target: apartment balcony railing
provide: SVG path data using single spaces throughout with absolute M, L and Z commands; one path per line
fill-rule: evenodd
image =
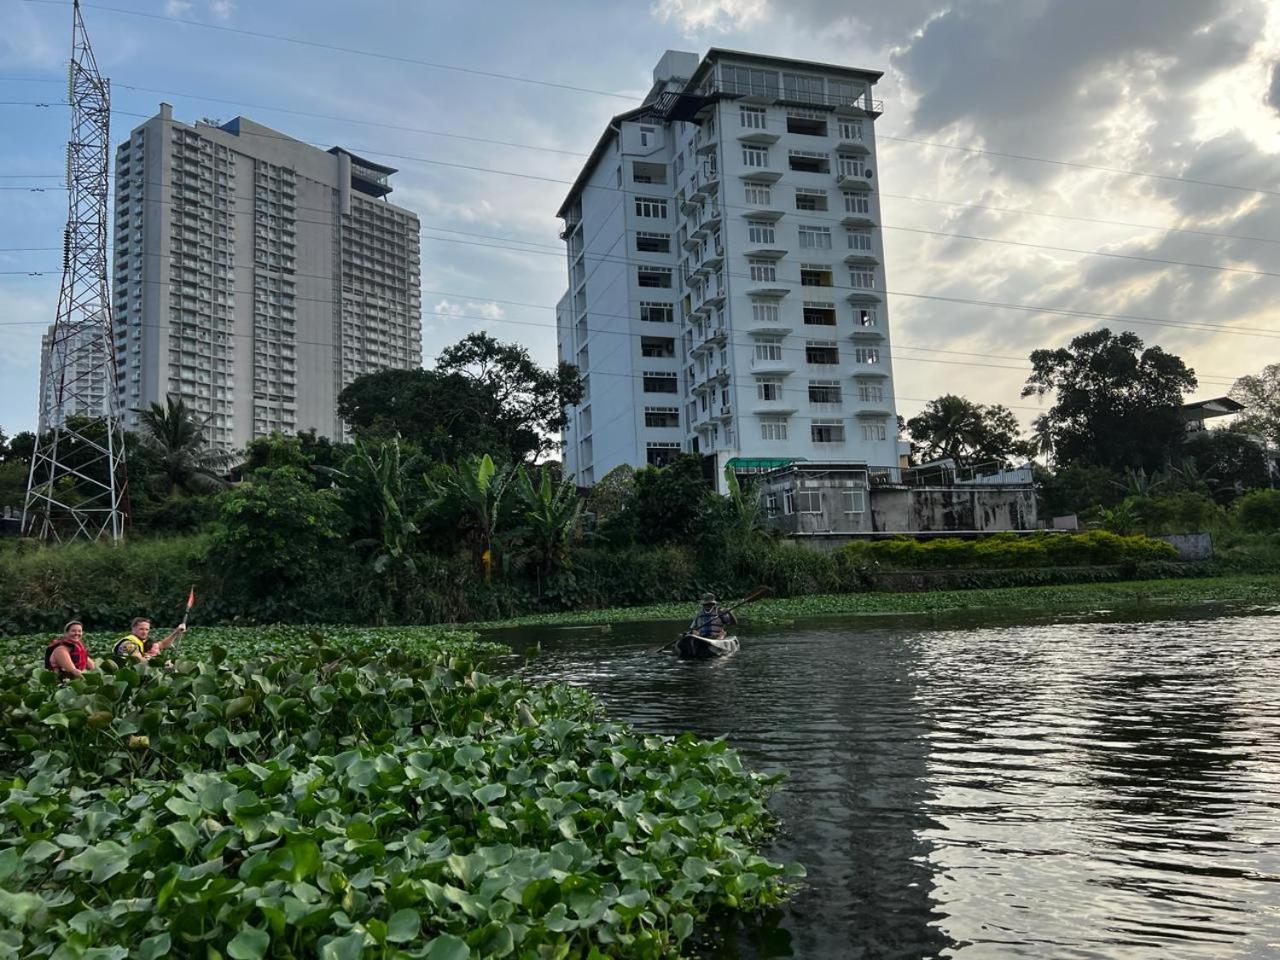
M 742 97 L 810 106 L 852 109 L 877 117 L 883 113 L 884 104 L 882 100 L 871 97 L 869 91 L 856 98 L 825 93 L 781 88 L 774 84 L 766 83 L 726 81 L 721 79 L 714 81 L 701 92 L 705 96 L 715 96 Z

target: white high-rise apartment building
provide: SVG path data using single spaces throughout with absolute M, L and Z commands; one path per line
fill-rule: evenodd
M 87 332 L 78 334 L 71 341 L 65 341 L 60 349 L 63 355 L 55 360 L 51 348 L 55 326 L 51 324 L 42 336 L 38 420 L 37 430 L 41 434 L 61 424 L 59 417 L 49 415 L 54 411 L 56 384 L 54 380 L 53 369 L 62 368 L 65 382 L 62 413 L 64 417 L 81 416 L 98 418 L 107 414 L 107 394 L 105 360 L 104 355 L 108 346 L 105 336 L 96 336 Z
M 393 170 L 336 147 L 327 152 L 241 117 L 224 124 L 175 122 L 170 105 L 161 103 L 160 113 L 137 127 L 117 151 L 113 307 L 121 408 L 127 426 L 137 426 L 136 408 L 178 396 L 207 420 L 210 439 L 223 448 L 242 448 L 250 439 L 277 431 L 290 434 L 309 429 L 336 439 L 344 433 L 335 408 L 340 391 L 363 373 L 421 365 L 420 230 L 416 214 L 386 201 Z
M 654 87 L 641 107 L 613 118 L 559 210 L 568 250 L 569 290 L 557 309 L 560 359 L 578 364 L 588 388 L 564 435 L 566 469 L 588 486 L 619 464 L 661 464 L 680 451 L 713 456 L 716 478 L 731 459 L 746 467 L 793 459 L 895 466 L 898 450 L 878 197 L 874 123 L 881 106 L 871 95 L 877 72 L 711 48 L 705 57 L 669 50 L 654 70 Z

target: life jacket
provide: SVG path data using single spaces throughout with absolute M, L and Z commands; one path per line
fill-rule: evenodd
M 132 661 L 137 656 L 145 656 L 145 646 L 142 640 L 131 633 L 118 641 L 113 650 L 114 656 L 124 661 Z
M 716 625 L 726 626 L 721 609 L 710 611 L 699 610 L 691 625 L 691 631 L 703 636 L 709 636 L 713 633 Z
M 48 644 L 44 656 L 44 661 L 46 669 L 58 671 L 58 667 L 52 661 L 53 654 L 60 647 L 64 647 L 68 650 L 73 666 L 80 671 L 87 668 L 89 658 L 87 649 L 82 641 L 73 640 L 63 636 L 53 640 Z

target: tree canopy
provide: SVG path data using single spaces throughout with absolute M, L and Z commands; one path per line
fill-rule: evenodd
M 959 467 L 987 461 L 1003 462 L 1026 453 L 1026 444 L 1019 437 L 1020 429 L 1016 416 L 1004 405 L 983 405 L 949 393 L 929 402 L 921 413 L 907 421 L 906 427 L 913 441 L 920 445 L 925 458 L 929 460 L 947 458 L 954 460 Z
M 472 334 L 441 352 L 434 370 L 389 370 L 361 377 L 342 391 L 337 411 L 358 435 L 375 439 L 398 435 L 413 443 L 428 459 L 451 463 L 488 453 L 513 462 L 524 462 L 557 448 L 556 435 L 566 423 L 563 407 L 581 401 L 582 385 L 575 366 L 564 364 L 553 370 L 541 368 L 521 345 L 501 343 L 484 332 Z
M 1245 410 L 1235 419 L 1234 430 L 1257 438 L 1269 443 L 1280 445 L 1280 363 L 1275 363 L 1267 366 L 1257 375 L 1243 377 L 1236 381 L 1229 394 L 1231 398 L 1245 405 Z
M 1118 472 L 1128 468 L 1155 471 L 1166 465 L 1185 432 L 1180 413 L 1184 392 L 1195 389 L 1197 378 L 1179 357 L 1154 346 L 1148 348 L 1136 334 L 1126 331 L 1117 335 L 1105 328 L 1075 337 L 1067 348 L 1035 350 L 1031 355 L 1033 370 L 1023 389 L 1022 396 L 1054 394 L 1054 404 L 1046 413 L 1048 432 L 1057 462 L 1102 465 Z

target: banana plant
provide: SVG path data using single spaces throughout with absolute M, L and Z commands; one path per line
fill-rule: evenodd
M 576 485 L 569 479 L 554 484 L 549 470 L 544 467 L 539 470 L 539 477 L 536 485 L 522 464 L 517 473 L 517 488 L 521 501 L 526 535 L 531 552 L 538 557 L 542 574 L 549 575 L 557 565 L 567 566 L 569 561 L 569 547 L 579 522 L 583 508 L 583 501 L 578 497 Z
M 331 478 L 351 522 L 357 545 L 374 551 L 373 570 L 380 575 L 397 566 L 415 569 L 411 546 L 419 529 L 413 519 L 416 498 L 406 479 L 414 473 L 419 458 L 415 453 L 403 458 L 398 438 L 371 447 L 357 440 L 352 453 L 340 468 L 321 468 L 323 473 Z
M 439 478 L 426 478 L 434 506 L 451 499 L 461 507 L 475 545 L 480 568 L 486 582 L 492 580 L 493 548 L 501 523 L 501 510 L 515 473 L 507 466 L 497 467 L 489 454 L 479 457 L 472 457 L 462 461 L 455 467 L 443 471 Z

